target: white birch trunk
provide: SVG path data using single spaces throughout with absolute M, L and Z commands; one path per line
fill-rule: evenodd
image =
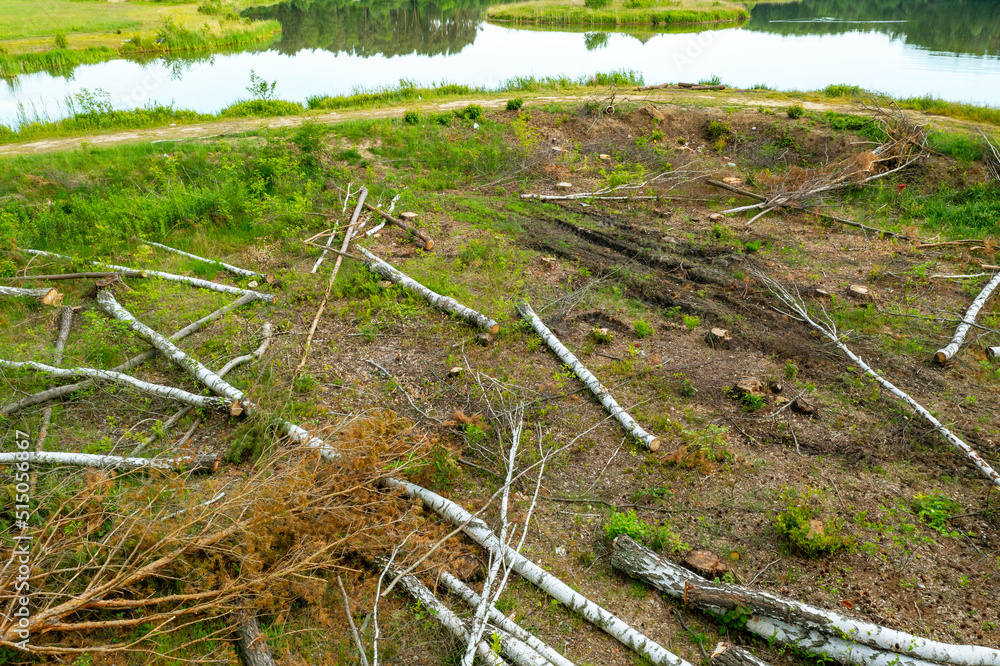
M 177 364 L 209 389 L 229 400 L 231 413 L 235 407 L 242 407 L 248 416 L 257 411 L 257 406 L 247 398 L 245 393 L 234 387 L 195 359 L 191 358 L 165 337 L 140 322 L 116 301 L 113 295 L 106 291 L 101 291 L 97 298 L 99 305 L 112 316 L 128 324 L 130 328 L 159 350 L 166 357 Z M 290 437 L 295 443 L 319 449 L 322 457 L 331 461 L 339 458 L 339 454 L 321 439 L 311 436 L 309 432 L 298 426 L 279 419 L 277 423 L 279 429 Z
M 757 658 L 749 652 L 741 648 L 720 641 L 709 656 L 709 662 L 714 666 L 769 666 L 769 664 Z
M 498 333 L 500 326 L 498 322 L 478 312 L 459 303 L 453 298 L 444 296 L 429 289 L 373 254 L 364 248 L 356 246 L 358 251 L 367 259 L 367 265 L 370 270 L 392 282 L 403 286 L 421 295 L 435 307 L 460 317 L 494 334 Z
M 590 371 L 563 345 L 534 312 L 528 303 L 523 303 L 517 306 L 518 311 L 531 325 L 563 363 L 573 371 L 631 436 L 640 441 L 651 451 L 656 451 L 660 445 L 659 438 L 643 429 L 617 402 L 610 393 Z
M 142 241 L 145 245 L 157 247 L 166 251 L 203 262 L 220 266 L 225 270 L 235 275 L 246 277 L 256 277 L 265 278 L 264 274 L 249 270 L 237 267 L 221 261 L 209 259 L 185 252 L 174 248 L 150 241 Z
M 92 385 L 92 379 L 77 383 L 56 387 L 27 396 L 18 401 L 3 406 L 0 410 L 0 415 L 5 415 L 44 402 L 60 398 L 86 388 Z M 176 342 L 199 330 L 207 324 L 227 314 L 232 310 L 256 299 L 252 294 L 246 294 L 232 303 L 227 305 L 192 323 L 171 335 L 169 339 Z M 158 350 L 154 348 L 136 356 L 111 370 L 114 372 L 125 372 L 137 367 L 157 354 Z
M 1000 358 L 1000 346 L 995 347 L 987 347 L 987 353 L 989 357 L 995 359 Z
M 503 557 L 506 565 L 574 612 L 606 632 L 627 647 L 646 657 L 654 664 L 668 664 L 672 666 L 691 666 L 688 662 L 673 654 L 605 609 L 594 603 L 510 548 L 502 545 L 486 524 L 476 519 L 460 506 L 422 487 L 396 479 L 388 479 L 384 482 L 390 487 L 403 491 L 408 497 L 421 499 L 422 503 L 461 528 L 472 539 L 498 557 Z
M 13 369 L 33 370 L 61 378 L 73 379 L 84 377 L 94 380 L 101 380 L 128 385 L 143 393 L 184 403 L 199 408 L 218 410 L 228 410 L 228 401 L 224 398 L 197 395 L 178 388 L 145 382 L 127 374 L 107 370 L 79 367 L 65 369 L 31 361 L 17 362 L 0 359 L 0 366 Z
M 15 297 L 25 297 L 37 299 L 43 304 L 57 307 L 61 305 L 64 295 L 54 288 L 25 288 L 4 286 L 0 286 L 0 296 Z
M 1000 273 L 997 273 L 993 278 L 982 290 L 970 306 L 958 327 L 950 343 L 945 347 L 937 351 L 934 357 L 937 362 L 943 364 L 953 357 L 964 343 L 968 331 L 974 324 L 979 312 L 994 291 L 1000 284 Z
M 345 233 L 345 241 L 344 246 L 341 251 L 342 253 L 347 251 L 347 247 L 351 233 L 350 232 L 354 229 L 368 193 L 367 188 L 362 186 L 357 204 L 348 226 L 348 232 Z M 324 260 L 333 241 L 334 234 L 332 233 L 327 239 L 326 246 L 321 255 L 317 260 L 310 272 L 315 274 Z
M 400 579 L 400 584 L 412 597 L 433 614 L 434 618 L 457 639 L 463 643 L 467 641 L 469 636 L 469 627 L 446 606 L 437 599 L 432 592 L 415 577 L 407 574 Z M 482 658 L 484 662 L 493 666 L 505 666 L 504 661 L 492 651 L 489 645 L 481 640 L 477 645 L 477 654 Z M 388 567 L 390 575 L 396 576 L 399 572 L 394 572 L 392 567 Z M 385 566 L 385 561 L 377 560 L 381 566 Z
M 247 289 L 240 288 L 192 277 L 184 276 L 153 270 L 145 270 L 146 275 L 170 281 L 183 283 L 208 290 L 242 296 L 252 294 L 256 300 L 271 302 L 275 301 L 275 296 Z M 132 268 L 95 261 L 90 261 L 92 265 L 103 266 L 122 272 L 136 271 Z M 29 249 L 24 249 L 25 252 L 38 255 L 66 259 L 72 259 L 64 255 Z
M 490 622 L 524 643 L 555 666 L 575 666 L 572 662 L 542 641 L 511 620 L 490 604 L 488 611 Z M 448 572 L 441 572 L 441 581 L 451 592 L 465 601 L 469 606 L 474 607 L 481 603 L 482 599 L 477 593 Z
M 698 608 L 720 616 L 730 607 L 737 605 L 748 607 L 754 614 L 747 625 L 747 630 L 769 639 L 776 630 L 778 639 L 793 644 L 814 654 L 828 653 L 844 663 L 910 666 L 943 663 L 961 666 L 997 666 L 1000 662 L 1000 651 L 976 646 L 947 644 L 850 618 L 822 609 L 736 586 L 713 584 L 694 573 L 662 558 L 623 534 L 614 540 L 612 566 Z M 692 589 L 722 590 L 732 596 L 724 602 L 718 594 L 704 599 L 692 593 Z M 782 619 L 776 619 L 772 615 L 781 615 Z
M 10 464 L 27 461 L 33 464 L 60 465 L 68 465 L 104 469 L 120 469 L 131 470 L 140 469 L 185 470 L 203 470 L 214 471 L 218 466 L 217 456 L 213 454 L 194 457 L 181 457 L 157 459 L 76 453 L 54 452 L 15 452 L 13 453 L 0 453 L 0 465 Z
M 382 230 L 386 224 L 384 220 L 368 231 L 366 232 L 366 236 L 370 237 Z M 390 205 L 387 212 L 391 217 L 391 215 L 397 202 L 400 197 L 400 194 L 396 194 L 390 202 Z

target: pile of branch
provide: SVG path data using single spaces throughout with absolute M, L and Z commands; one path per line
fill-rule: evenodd
M 612 560 L 613 567 L 683 601 L 687 605 L 719 617 L 738 608 L 751 613 L 744 629 L 763 638 L 793 645 L 810 653 L 849 664 L 862 664 L 868 666 L 931 666 L 945 664 L 964 666 L 1000 666 L 1000 650 L 977 646 L 946 644 L 848 617 L 840 614 L 740 586 L 712 583 L 692 572 L 662 558 L 627 536 L 621 535 L 614 540 Z

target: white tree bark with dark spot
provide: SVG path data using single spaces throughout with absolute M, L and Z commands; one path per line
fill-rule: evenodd
M 943 364 L 953 357 L 964 343 L 968 330 L 974 325 L 979 312 L 997 287 L 1000 286 L 1000 273 L 997 273 L 993 278 L 982 290 L 970 306 L 958 327 L 950 343 L 936 352 L 934 357 L 937 362 Z
M 16 452 L 12 453 L 0 453 L 0 465 L 4 465 L 27 461 L 39 465 L 68 465 L 102 469 L 121 469 L 126 470 L 145 469 L 215 471 L 218 466 L 217 455 L 211 454 L 193 457 L 189 456 L 170 458 L 145 458 L 62 452 Z
M 444 296 L 429 289 L 362 247 L 356 248 L 367 260 L 366 264 L 371 271 L 394 283 L 399 284 L 421 295 L 435 307 L 460 317 L 494 334 L 498 332 L 500 327 L 498 322 L 476 311 L 461 304 L 453 298 Z
M 256 300 L 261 300 L 272 303 L 275 299 L 274 295 L 241 288 L 191 277 L 178 275 L 154 270 L 145 270 L 146 275 L 170 281 L 183 283 L 208 290 L 242 296 L 252 294 Z M 95 261 L 91 261 L 91 265 L 104 266 L 122 272 L 137 271 L 133 268 Z M 47 256 L 69 260 L 72 260 L 67 256 L 54 253 L 29 249 L 24 249 L 25 252 L 41 256 Z
M 631 436 L 640 441 L 651 451 L 656 451 L 660 445 L 659 438 L 643 429 L 617 402 L 607 389 L 559 340 L 545 325 L 527 302 L 517 306 L 518 311 L 532 326 L 564 364 L 572 370 Z
M 749 652 L 743 649 L 724 642 L 719 642 L 709 657 L 709 662 L 714 666 L 769 666 L 767 663 L 757 658 Z
M 264 274 L 234 266 L 224 262 L 205 258 L 192 254 L 164 245 L 150 241 L 143 241 L 143 243 L 149 246 L 153 246 L 188 258 L 222 267 L 226 271 L 239 276 L 248 277 L 256 277 L 265 278 Z
M 765 638 L 774 637 L 783 642 L 792 643 L 813 654 L 826 654 L 845 663 L 884 666 L 925 666 L 936 663 L 954 664 L 960 666 L 1000 666 L 1000 651 L 977 646 L 948 644 L 846 617 L 840 614 L 739 586 L 714 584 L 692 572 L 662 558 L 627 536 L 622 535 L 615 538 L 611 563 L 613 567 L 697 608 L 718 616 L 739 605 L 754 612 L 745 629 Z
M 474 541 L 490 551 L 496 556 L 503 557 L 506 565 L 568 608 L 607 633 L 627 647 L 646 657 L 654 664 L 667 664 L 673 666 L 691 666 L 688 662 L 673 654 L 648 637 L 637 631 L 612 613 L 573 590 L 564 583 L 512 549 L 501 544 L 496 536 L 484 522 L 476 519 L 459 505 L 417 485 L 395 479 L 386 479 L 386 485 L 404 492 L 408 497 L 420 499 L 423 504 L 458 526 Z

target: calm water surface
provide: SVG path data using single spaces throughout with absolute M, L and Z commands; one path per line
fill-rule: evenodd
M 279 97 L 304 102 L 309 95 L 348 93 L 357 88 L 395 84 L 406 78 L 426 85 L 443 81 L 494 86 L 513 76 L 582 75 L 622 68 L 641 71 L 647 83 L 694 81 L 716 75 L 729 84 L 746 87 L 761 83 L 779 89 L 816 89 L 832 83 L 848 83 L 897 95 L 934 95 L 953 100 L 1000 105 L 1000 13 L 994 0 L 814 0 L 753 7 L 750 21 L 742 26 L 676 33 L 646 31 L 604 32 L 517 29 L 485 23 L 481 17 L 486 4 L 474 0 L 447 3 L 295 0 L 259 10 L 256 15 L 282 21 L 283 39 L 267 50 L 194 59 L 158 60 L 142 64 L 122 60 L 76 68 L 69 77 L 35 74 L 0 83 L 0 124 L 17 125 L 19 104 L 37 114 L 54 118 L 65 114 L 65 99 L 83 89 L 106 89 L 116 107 L 136 107 L 152 101 L 212 113 L 247 95 L 250 69 L 266 80 L 277 80 Z

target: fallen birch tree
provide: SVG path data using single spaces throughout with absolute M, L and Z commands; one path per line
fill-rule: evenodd
M 757 658 L 751 653 L 743 649 L 724 642 L 719 642 L 707 659 L 714 666 L 769 666 L 769 664 Z
M 486 524 L 476 519 L 459 505 L 415 484 L 395 479 L 386 479 L 382 482 L 388 487 L 401 491 L 411 498 L 420 500 L 426 506 L 457 526 L 474 541 L 497 557 L 502 557 L 506 565 L 553 598 L 604 631 L 630 649 L 644 656 L 656 665 L 691 666 L 688 662 L 673 654 L 648 637 L 637 631 L 612 613 L 573 590 L 564 583 L 512 549 L 502 544 Z
M 461 304 L 453 298 L 444 296 L 431 290 L 376 256 L 364 248 L 357 246 L 358 251 L 367 259 L 366 264 L 369 270 L 424 297 L 430 304 L 439 309 L 462 318 L 494 334 L 499 331 L 500 324 L 494 320 L 476 311 Z
M 93 380 L 87 380 L 83 382 L 56 387 L 29 395 L 17 401 L 0 407 L 0 415 L 5 415 L 35 405 L 60 398 L 92 386 Z M 184 327 L 170 336 L 169 340 L 176 342 L 199 330 L 209 323 L 223 317 L 231 311 L 257 299 L 253 294 L 245 294 L 235 301 Z M 153 348 L 134 357 L 112 369 L 113 372 L 126 372 L 155 357 L 159 350 Z
M 63 299 L 63 294 L 54 288 L 24 288 L 18 287 L 0 286 L 0 296 L 11 297 L 23 297 L 38 300 L 44 305 L 57 307 L 61 306 Z
M 359 199 L 345 233 L 345 238 L 341 250 L 341 254 L 347 251 L 351 236 L 356 227 L 358 219 L 368 193 L 367 188 L 363 186 L 360 191 Z M 314 274 L 318 270 L 325 258 L 333 241 L 335 231 L 330 233 L 327 239 L 326 246 L 320 256 L 316 261 L 310 272 Z M 336 274 L 338 268 L 335 268 L 334 275 Z M 339 262 L 337 266 L 339 269 Z
M 133 315 L 120 305 L 109 291 L 100 291 L 97 298 L 98 303 L 107 313 L 125 323 L 136 333 L 159 350 L 167 358 L 171 360 L 212 391 L 229 401 L 229 413 L 235 416 L 245 412 L 248 417 L 257 412 L 257 406 L 249 400 L 244 392 L 234 387 L 195 359 L 187 355 L 168 339 L 136 319 Z M 303 428 L 282 419 L 276 419 L 276 426 L 295 442 L 318 450 L 323 458 L 332 461 L 339 457 L 336 451 L 321 439 L 313 436 Z
M 424 242 L 424 249 L 428 251 L 432 250 L 434 246 L 434 240 L 425 233 L 388 213 L 366 203 L 365 205 L 366 209 L 379 215 L 387 222 L 401 229 L 406 231 L 419 238 Z
M 84 272 L 46 275 L 30 275 L 16 276 L 6 279 L 21 281 L 41 280 L 50 281 L 56 281 L 82 279 L 100 279 L 118 276 L 122 278 L 146 278 L 148 274 L 144 271 L 126 271 L 124 272 L 116 271 L 114 272 Z
M 64 351 L 72 325 L 73 309 L 64 305 L 60 310 L 60 324 L 53 355 L 53 364 L 58 367 L 62 363 Z M 51 424 L 53 409 L 49 403 L 43 411 L 42 422 L 35 440 L 35 451 L 42 451 L 48 435 L 48 430 Z M 33 474 L 31 484 L 33 489 L 35 478 Z
M 145 245 L 159 248 L 172 253 L 202 262 L 219 266 L 228 272 L 238 276 L 254 278 L 255 277 L 266 278 L 266 275 L 258 272 L 240 268 L 218 260 L 209 259 L 189 253 L 164 245 L 150 241 L 142 241 Z
M 513 621 L 490 604 L 488 610 L 490 622 L 526 644 L 554 666 L 574 666 L 574 663 Z M 440 575 L 440 581 L 454 594 L 474 608 L 482 603 L 482 597 L 453 575 L 446 571 L 442 571 Z
M 642 428 L 617 402 L 606 387 L 563 345 L 534 312 L 527 302 L 517 305 L 517 310 L 531 325 L 563 363 L 568 366 L 631 436 L 640 441 L 651 451 L 656 451 L 660 445 L 660 439 Z
M 146 458 L 64 452 L 32 452 L 0 453 L 0 466 L 24 462 L 40 465 L 66 465 L 102 469 L 116 469 L 127 470 L 152 469 L 182 471 L 215 471 L 219 466 L 218 457 L 214 454 L 168 458 Z
M 240 296 L 247 295 L 253 295 L 256 300 L 262 300 L 268 302 L 274 302 L 276 297 L 272 294 L 267 294 L 253 290 L 241 288 L 210 281 L 153 270 L 146 270 L 147 276 L 155 277 L 169 281 L 182 283 L 208 290 Z M 95 261 L 90 261 L 91 265 L 105 266 L 119 272 L 135 272 L 133 268 Z M 72 261 L 71 257 L 54 253 L 30 249 L 23 249 L 26 252 L 40 256 L 48 256 Z
M 793 645 L 812 654 L 846 663 L 867 666 L 939 666 L 943 663 L 967 666 L 987 666 L 995 664 L 991 649 L 972 646 L 953 646 L 939 643 L 875 625 L 851 620 L 842 625 L 835 621 L 819 621 L 803 627 L 807 622 L 799 613 L 787 614 L 780 618 L 769 617 L 755 611 L 748 619 L 745 629 L 765 639 Z M 611 563 L 614 568 L 694 607 L 719 617 L 725 614 L 727 608 L 707 601 L 698 601 L 694 595 L 686 598 L 685 590 L 692 586 L 712 585 L 707 580 L 688 570 L 662 558 L 626 535 L 620 535 L 614 539 Z M 982 650 L 972 661 L 952 661 L 961 658 L 963 649 Z M 943 656 L 944 661 L 931 660 L 923 656 L 913 656 L 910 652 L 919 651 L 921 645 L 927 650 L 923 653 Z M 868 642 L 884 642 L 892 634 L 900 641 L 887 648 L 873 646 Z M 814 609 L 827 618 L 842 616 L 819 609 Z M 940 646 L 953 651 L 945 653 L 940 651 Z M 746 588 L 727 587 L 749 592 Z M 752 594 L 771 596 L 756 592 Z
M 925 420 L 947 441 L 953 446 L 964 453 L 974 466 L 996 485 L 1000 488 L 1000 474 L 996 471 L 975 451 L 961 439 L 954 434 L 939 421 L 926 409 L 910 396 L 898 388 L 873 369 L 843 343 L 837 333 L 836 326 L 829 318 L 826 325 L 819 324 L 813 320 L 802 302 L 774 280 L 762 274 L 756 275 L 784 305 L 788 307 L 790 311 L 776 310 L 780 313 L 793 319 L 806 323 L 837 346 L 850 360 L 884 388 L 907 404 Z
M 1000 273 L 997 273 L 993 278 L 981 291 L 971 304 L 964 316 L 962 321 L 957 328 L 949 344 L 935 353 L 934 357 L 937 362 L 942 364 L 953 358 L 964 343 L 969 329 L 973 326 L 980 311 L 995 290 L 1000 284 Z

